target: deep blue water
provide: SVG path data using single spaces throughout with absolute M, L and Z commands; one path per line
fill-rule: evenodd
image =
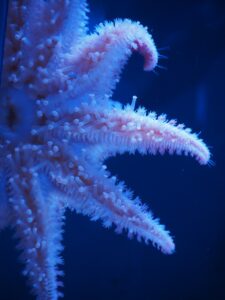
M 129 241 L 125 235 L 119 236 L 111 230 L 106 230 L 98 223 L 90 222 L 87 218 L 68 212 L 66 221 L 64 238 L 65 250 L 63 254 L 65 259 L 65 299 L 120 300 L 221 300 L 225 299 L 225 123 L 225 1 L 207 0 L 203 1 L 156 0 L 158 1 L 136 0 L 131 1 L 91 0 L 90 4 L 91 12 L 91 26 L 101 21 L 127 17 L 139 21 L 150 29 L 161 54 L 165 55 L 168 59 L 160 61 L 160 65 L 166 69 L 158 69 L 156 74 L 142 72 L 142 58 L 138 55 L 133 56 L 125 70 L 115 93 L 114 98 L 124 103 L 130 102 L 133 95 L 138 95 L 138 103 L 159 113 L 167 113 L 169 118 L 175 118 L 200 133 L 211 149 L 215 167 L 201 167 L 191 158 L 171 156 L 133 156 L 125 155 L 111 159 L 107 163 L 111 170 L 142 198 L 173 234 L 176 244 L 176 253 L 171 256 L 165 256 L 151 246 L 141 244 L 134 240 Z M 0 300 L 24 300 L 33 299 L 29 294 L 24 278 L 20 275 L 21 267 L 17 260 L 17 254 L 11 230 L 6 230 L 0 234 Z

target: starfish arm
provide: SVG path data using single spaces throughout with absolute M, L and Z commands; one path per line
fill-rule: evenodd
M 125 229 L 128 233 L 129 238 L 135 235 L 139 241 L 143 238 L 147 243 L 150 239 L 153 244 L 157 246 L 163 253 L 170 254 L 174 251 L 175 246 L 169 232 L 164 229 L 164 226 L 159 224 L 158 220 L 153 218 L 151 212 L 146 210 L 139 199 L 132 200 L 129 192 L 125 191 L 122 184 L 115 184 L 114 179 L 106 179 L 105 176 L 101 176 L 87 177 L 85 174 L 85 180 L 83 183 L 81 178 L 78 177 L 75 179 L 81 183 L 71 183 L 70 178 L 68 182 L 66 177 L 62 178 L 58 178 L 53 181 L 56 186 L 72 200 L 68 201 L 70 209 L 74 209 L 79 213 L 90 216 L 91 220 L 102 219 L 104 227 L 110 227 L 113 223 L 116 227 L 116 232 L 120 233 Z
M 60 139 L 66 139 L 71 142 L 76 143 L 84 143 L 96 145 L 101 144 L 107 151 L 109 156 L 118 153 L 139 151 L 140 153 L 163 154 L 167 152 L 172 155 L 173 153 L 194 156 L 200 164 L 207 164 L 210 159 L 210 154 L 209 150 L 203 141 L 193 134 L 189 128 L 184 128 L 183 124 L 176 125 L 175 120 L 167 121 L 164 115 L 158 117 L 153 113 L 146 114 L 145 110 L 141 108 L 134 112 L 133 107 L 128 106 L 124 109 L 114 107 L 111 111 L 102 107 L 100 111 L 94 104 L 90 105 L 83 103 L 80 110 L 75 108 L 73 113 L 65 115 L 63 119 L 66 119 L 68 125 L 56 123 L 55 128 L 55 132 L 53 128 L 50 134 Z M 45 131 L 45 137 L 47 140 L 50 136 L 48 136 Z M 111 145 L 109 150 L 108 144 Z M 54 121 L 52 116 L 52 122 Z
M 151 213 L 141 203 L 139 199 L 132 199 L 131 193 L 126 190 L 122 183 L 117 183 L 114 177 L 110 178 L 110 174 L 106 172 L 100 166 L 99 169 L 90 168 L 90 163 L 86 164 L 87 158 L 83 160 L 79 157 L 79 162 L 75 157 L 70 159 L 71 168 L 70 177 L 65 171 L 66 165 L 61 161 L 57 168 L 57 172 L 49 172 L 49 179 L 55 187 L 62 195 L 67 196 L 67 204 L 70 209 L 74 209 L 79 213 L 90 216 L 92 220 L 101 219 L 106 227 L 115 224 L 117 233 L 124 229 L 128 231 L 129 236 L 136 235 L 139 241 L 142 237 L 146 242 L 150 241 L 165 253 L 169 254 L 173 252 L 175 247 L 172 239 L 169 234 L 159 222 L 153 218 Z
M 145 61 L 144 70 L 151 70 L 156 66 L 158 58 L 158 54 L 153 40 L 147 29 L 137 22 L 133 22 L 129 20 L 117 20 L 113 23 L 100 24 L 95 33 L 86 37 L 79 46 L 75 46 L 67 60 L 65 60 L 65 65 L 63 70 L 64 74 L 68 74 L 75 73 L 75 79 L 71 81 L 69 87 L 73 94 L 78 95 L 82 94 L 86 91 L 100 95 L 111 94 L 114 87 L 119 80 L 119 76 L 123 67 L 133 51 L 137 51 L 144 55 Z
M 88 5 L 86 0 L 69 0 L 64 2 L 65 6 L 65 14 L 61 29 L 57 36 L 57 43 L 54 49 L 53 55 L 47 61 L 46 67 L 39 67 L 37 71 L 39 80 L 36 84 L 35 92 L 40 94 L 40 90 L 43 96 L 44 96 L 57 93 L 61 93 L 67 91 L 73 78 L 73 73 L 66 74 L 62 69 L 62 65 L 64 69 L 65 58 L 71 52 L 72 46 L 79 45 L 82 39 L 86 37 L 87 31 L 87 27 L 88 19 L 87 14 L 89 10 Z
M 170 154 L 176 153 L 194 156 L 200 164 L 207 164 L 210 159 L 210 153 L 205 143 L 194 134 L 193 134 L 189 128 L 185 129 L 183 124 L 175 125 L 175 120 L 167 121 L 164 115 L 162 115 L 157 118 L 153 112 L 146 116 L 145 110 L 141 108 L 136 112 L 131 109 L 128 105 L 127 109 L 123 110 L 115 108 L 112 112 L 100 113 L 93 123 L 92 123 L 94 131 L 88 128 L 86 133 L 81 133 L 81 140 L 84 136 L 90 142 L 95 141 L 93 142 L 102 143 L 107 147 L 109 141 L 112 145 L 112 150 L 109 150 L 109 153 L 113 153 L 113 151 L 121 153 L 125 151 L 133 152 L 136 150 L 143 154 L 147 153 L 154 154 L 158 153 L 163 154 L 167 151 Z
M 21 30 L 22 25 L 24 22 L 24 11 L 23 9 L 25 1 L 13 1 L 9 1 L 8 10 L 7 25 L 5 42 L 4 49 L 3 71 L 2 74 L 2 86 L 8 86 L 11 82 L 18 81 L 17 72 L 19 65 L 19 61 L 22 54 L 20 50 L 21 44 L 19 38 L 18 40 L 18 35 Z
M 53 194 L 49 194 L 49 187 L 45 177 L 37 174 L 33 174 L 33 179 L 27 171 L 22 177 L 18 175 L 10 178 L 9 182 L 10 198 L 9 200 L 13 223 L 15 227 L 16 236 L 19 240 L 18 248 L 22 251 L 21 255 L 21 259 L 25 264 L 25 268 L 23 274 L 27 276 L 34 295 L 40 300 L 44 299 L 49 300 L 56 300 L 62 295 L 59 290 L 63 284 L 59 280 L 59 276 L 63 275 L 61 271 L 58 267 L 63 262 L 59 255 L 63 248 L 61 244 L 62 234 L 62 225 L 64 208 L 62 203 Z
M 126 192 L 122 184 L 114 184 L 114 180 L 112 179 L 105 180 L 105 177 L 100 177 L 94 180 L 94 184 L 89 187 L 89 196 L 92 201 L 87 200 L 88 206 L 83 208 L 83 204 L 78 201 L 74 203 L 74 207 L 77 211 L 89 216 L 90 216 L 92 220 L 102 219 L 104 227 L 110 227 L 113 223 L 116 227 L 116 232 L 120 233 L 124 230 L 127 231 L 130 238 L 136 235 L 138 240 L 144 239 L 146 242 L 150 241 L 165 254 L 170 254 L 174 252 L 175 246 L 173 241 L 168 231 L 165 230 L 164 226 L 159 224 L 158 220 L 153 218 L 152 213 L 144 208 L 146 207 L 142 205 L 139 199 L 132 199 L 129 192 Z
M 34 84 L 34 70 L 42 71 L 46 66 L 55 46 L 56 42 L 55 36 L 63 19 L 63 11 L 64 1 L 51 1 L 51 3 L 47 3 L 46 1 L 38 1 L 32 0 L 28 1 L 22 0 L 19 1 L 11 0 L 9 6 L 7 29 L 4 58 L 4 68 L 3 72 L 4 76 L 4 86 L 12 85 L 11 86 L 21 87 L 22 83 L 26 83 L 31 89 Z M 57 14 L 55 10 L 61 8 L 61 14 Z
M 20 63 L 20 69 L 22 65 L 23 70 L 21 73 L 21 80 L 29 83 L 32 90 L 34 84 L 34 75 L 36 81 L 41 80 L 43 81 L 45 72 L 49 71 L 47 66 L 55 50 L 56 45 L 58 41 L 57 36 L 62 28 L 67 9 L 66 1 L 61 0 L 57 1 L 42 1 L 30 0 L 26 7 L 26 21 L 22 29 L 21 38 L 22 43 L 21 46 L 22 57 Z
M 31 91 L 40 89 L 40 87 L 35 87 L 35 85 L 42 84 L 42 89 L 46 88 L 46 85 L 51 83 L 48 79 L 49 75 L 55 70 L 55 66 L 51 71 L 48 66 L 49 62 L 55 53 L 58 42 L 58 37 L 66 21 L 64 22 L 67 18 L 72 19 L 69 11 L 73 2 L 61 0 L 57 1 L 38 1 L 34 0 L 26 1 L 18 1 L 12 0 L 9 6 L 9 12 L 5 47 L 4 64 L 4 84 L 5 86 L 9 85 L 17 87 L 21 87 L 24 82 Z

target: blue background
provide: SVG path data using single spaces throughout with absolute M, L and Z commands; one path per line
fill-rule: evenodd
M 160 60 L 159 65 L 166 69 L 157 68 L 155 73 L 146 73 L 142 72 L 143 58 L 134 54 L 122 75 L 121 79 L 113 98 L 124 103 L 131 102 L 132 95 L 138 95 L 138 104 L 158 113 L 167 113 L 169 118 L 176 118 L 201 135 L 210 147 L 213 155 L 214 167 L 200 166 L 191 158 L 171 156 L 133 156 L 125 155 L 108 160 L 107 164 L 112 172 L 122 180 L 150 206 L 155 216 L 159 217 L 175 238 L 176 252 L 171 256 L 165 256 L 150 245 L 141 244 L 134 240 L 130 241 L 124 235 L 118 236 L 111 230 L 106 230 L 98 223 L 90 222 L 87 218 L 68 212 L 65 227 L 64 241 L 65 249 L 63 254 L 65 259 L 65 299 L 120 300 L 200 300 L 225 300 L 225 132 L 225 1 L 207 0 L 203 1 L 156 0 L 158 1 L 136 0 L 131 1 L 91 0 L 90 4 L 91 12 L 91 26 L 106 19 L 123 18 L 127 17 L 148 26 L 161 53 L 169 59 Z M 16 241 L 12 239 L 12 232 L 8 229 L 0 234 L 0 300 L 31 299 L 24 279 L 21 275 L 21 266 L 17 261 Z

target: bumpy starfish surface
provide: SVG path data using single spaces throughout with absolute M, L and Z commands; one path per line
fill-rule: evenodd
M 103 163 L 105 159 L 117 153 L 136 152 L 154 154 L 167 152 L 189 154 L 197 159 L 200 164 L 207 164 L 210 154 L 205 144 L 182 125 L 176 125 L 175 121 L 167 121 L 163 115 L 158 117 L 153 113 L 146 114 L 143 108 L 135 109 L 135 96 L 131 105 L 123 107 L 111 99 L 113 89 L 118 81 L 121 70 L 134 50 L 140 52 L 145 58 L 145 70 L 151 71 L 157 64 L 158 56 L 156 48 L 151 36 L 139 23 L 128 20 L 120 20 L 99 25 L 94 34 L 87 34 L 87 5 L 85 0 L 10 0 L 9 7 L 0 103 L 0 229 L 12 225 L 20 242 L 21 258 L 25 265 L 24 273 L 28 278 L 33 292 L 37 299 L 59 299 L 62 282 L 58 279 L 62 274 L 59 266 L 62 262 L 60 255 L 62 248 L 62 228 L 65 209 L 69 208 L 88 216 L 93 220 L 101 219 L 106 227 L 114 225 L 119 232 L 125 229 L 129 236 L 136 235 L 139 240 L 150 241 L 165 253 L 173 253 L 174 243 L 168 232 L 153 218 L 151 214 L 141 203 L 139 199 L 133 199 L 122 183 L 110 175 Z

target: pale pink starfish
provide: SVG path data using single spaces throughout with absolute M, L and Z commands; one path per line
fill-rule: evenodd
M 158 58 L 157 50 L 150 34 L 139 23 L 128 20 L 120 20 L 99 25 L 93 34 L 87 34 L 87 5 L 85 0 L 51 0 L 47 1 L 27 0 L 11 0 L 9 6 L 0 107 L 0 225 L 1 229 L 8 225 L 14 226 L 19 242 L 19 247 L 22 251 L 21 258 L 25 265 L 24 273 L 28 278 L 33 292 L 38 299 L 57 299 L 60 295 L 61 283 L 58 278 L 62 273 L 58 265 L 62 263 L 60 255 L 64 211 L 68 208 L 88 216 L 93 220 L 101 219 L 105 227 L 115 225 L 117 231 L 127 230 L 129 236 L 136 235 L 139 240 L 150 241 L 165 253 L 173 253 L 174 243 L 168 232 L 152 216 L 142 205 L 139 199 L 132 199 L 131 193 L 108 172 L 103 164 L 105 159 L 117 153 L 136 152 L 153 154 L 166 152 L 190 154 L 202 164 L 207 164 L 210 154 L 205 144 L 182 125 L 176 125 L 175 121 L 167 121 L 163 115 L 158 117 L 153 113 L 146 114 L 143 108 L 135 109 L 135 96 L 131 105 L 123 107 L 111 99 L 113 89 L 119 80 L 119 74 L 133 51 L 139 51 L 145 58 L 145 70 L 151 71 L 157 64 Z

